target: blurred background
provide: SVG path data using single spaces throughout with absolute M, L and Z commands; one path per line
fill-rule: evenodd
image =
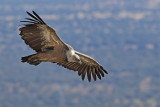
M 3 107 L 160 107 L 159 98 L 160 100 L 160 0 L 93 0 L 95 1 L 87 0 L 28 0 L 24 1 L 20 0 L 1 0 L 0 3 L 0 106 Z M 26 63 L 21 63 L 20 60 L 22 56 L 26 56 L 35 53 L 33 50 L 28 47 L 20 37 L 18 28 L 23 24 L 19 22 L 28 16 L 25 11 L 31 12 L 32 10 L 36 11 L 44 20 L 49 25 L 55 29 L 62 40 L 72 46 L 76 50 L 94 57 L 104 68 L 108 70 L 109 74 L 105 76 L 102 80 L 93 81 L 89 83 L 86 78 L 83 82 L 76 72 L 71 71 L 51 63 L 43 63 L 37 66 L 33 66 Z

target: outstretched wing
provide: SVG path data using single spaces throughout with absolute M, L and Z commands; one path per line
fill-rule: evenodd
M 83 81 L 87 72 L 87 76 L 89 83 L 91 80 L 91 74 L 93 78 L 96 82 L 96 80 L 97 76 L 100 80 L 102 76 L 103 77 L 104 77 L 104 73 L 108 74 L 108 72 L 99 64 L 92 58 L 88 56 L 83 54 L 76 51 L 76 54 L 79 56 L 82 63 L 81 64 L 77 62 L 68 62 L 64 61 L 62 62 L 58 62 L 58 65 L 60 65 L 71 70 L 78 71 L 78 75 L 82 77 L 82 79 Z
M 28 12 L 27 13 L 27 14 L 32 17 L 30 18 L 26 18 L 25 17 L 26 21 L 22 21 L 20 22 L 25 22 L 28 24 L 23 24 L 25 25 L 18 30 L 20 30 L 20 34 L 22 38 L 25 42 L 27 44 L 34 50 L 38 52 L 39 52 L 40 50 L 41 52 L 44 47 L 48 47 L 56 45 L 60 45 L 64 46 L 64 44 L 60 38 L 59 38 L 54 29 L 53 29 L 46 24 L 33 10 L 32 12 L 34 13 L 32 14 Z

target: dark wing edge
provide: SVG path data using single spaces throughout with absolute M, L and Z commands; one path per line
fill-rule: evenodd
M 85 77 L 84 73 L 87 72 L 88 81 L 91 81 L 91 73 L 93 78 L 96 82 L 96 77 L 98 77 L 101 81 L 101 77 L 104 77 L 104 74 L 108 74 L 107 70 L 104 69 L 99 63 L 89 56 L 86 55 L 76 51 L 76 53 L 80 58 L 82 62 L 82 64 L 86 64 L 87 66 L 87 67 L 82 73 L 82 79 L 84 79 L 84 75 Z M 80 74 L 81 76 L 81 71 Z
M 89 82 L 91 81 L 91 76 L 94 80 L 95 81 L 97 80 L 97 76 L 101 81 L 101 77 L 104 77 L 105 72 L 107 74 L 109 73 L 99 64 L 92 58 L 86 55 L 82 54 L 78 52 L 75 53 L 78 54 L 82 62 L 82 64 L 81 64 L 77 62 L 70 62 L 62 61 L 57 63 L 58 65 L 63 66 L 63 67 L 68 69 L 71 70 L 78 71 L 78 75 L 82 77 L 82 81 L 83 79 L 84 81 L 86 74 Z
M 32 14 L 27 11 L 25 12 L 32 18 L 26 18 L 25 17 L 26 21 L 19 21 L 22 22 L 26 22 L 30 24 L 39 24 L 37 23 L 42 24 L 46 24 L 41 18 L 35 11 L 32 11 L 33 14 Z
M 60 39 L 55 30 L 47 25 L 40 17 L 36 12 L 32 11 L 32 14 L 28 12 L 25 12 L 32 18 L 26 18 L 25 17 L 26 21 L 22 21 L 20 22 L 25 22 L 24 26 L 23 26 L 19 28 L 20 34 L 19 34 L 23 40 L 24 40 L 26 44 L 30 46 L 31 48 L 37 52 L 39 52 L 45 50 L 45 48 L 55 47 L 53 46 L 58 45 L 62 47 L 67 47 L 64 42 Z

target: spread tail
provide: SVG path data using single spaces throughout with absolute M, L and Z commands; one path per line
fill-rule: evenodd
M 36 54 L 31 55 L 27 56 L 21 58 L 21 62 L 26 62 L 32 65 L 37 65 L 41 63 L 41 62 L 37 56 L 36 58 Z

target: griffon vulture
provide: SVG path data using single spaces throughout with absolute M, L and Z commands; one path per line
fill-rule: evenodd
M 100 79 L 102 78 L 100 77 L 104 77 L 104 73 L 108 74 L 106 70 L 97 62 L 92 58 L 88 56 L 76 51 L 69 45 L 65 43 L 60 39 L 56 33 L 56 31 L 47 25 L 40 17 L 40 16 L 33 11 L 32 10 L 33 14 L 32 14 L 28 12 L 26 13 L 32 18 L 26 18 L 25 17 L 26 21 L 20 21 L 27 23 L 19 29 L 21 38 L 25 41 L 25 43 L 31 47 L 32 49 L 36 51 L 36 54 L 34 54 L 20 58 L 22 62 L 26 62 L 32 65 L 37 65 L 41 63 L 42 62 L 50 62 L 55 63 L 71 70 L 78 71 L 78 75 L 82 77 L 82 79 L 83 81 L 87 72 L 88 81 L 90 82 L 91 80 L 91 74 L 95 82 L 97 77 Z

